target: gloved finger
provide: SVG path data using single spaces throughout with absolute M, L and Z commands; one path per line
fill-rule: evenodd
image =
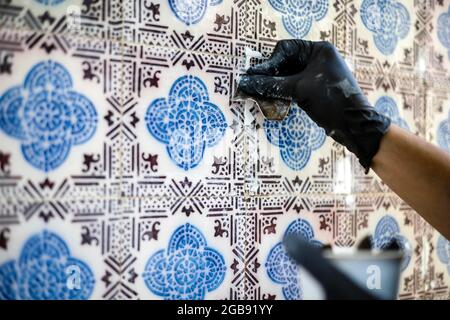
M 260 64 L 251 67 L 247 70 L 247 74 L 252 75 L 284 76 L 294 74 L 304 69 L 305 68 L 313 47 L 314 42 L 298 39 L 293 39 L 291 40 L 282 40 L 277 43 L 269 59 L 268 59 Z
M 260 75 L 243 75 L 239 83 L 238 88 L 246 94 L 260 98 L 268 98 L 290 100 L 292 99 L 293 91 L 293 87 L 294 81 L 288 77 L 276 77 Z
M 260 75 L 275 76 L 279 75 L 285 69 L 285 65 L 283 65 L 287 63 L 287 58 L 284 51 L 281 47 L 281 42 L 278 42 L 273 52 L 272 53 L 270 58 L 263 62 L 250 68 L 246 71 L 248 75 Z

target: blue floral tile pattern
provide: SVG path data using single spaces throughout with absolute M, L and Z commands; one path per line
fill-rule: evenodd
M 312 26 L 313 20 L 318 21 L 324 18 L 328 10 L 328 0 L 299 0 L 295 1 L 289 0 L 269 0 L 269 1 L 273 8 L 282 13 L 282 19 L 284 27 L 293 37 L 302 38 L 308 34 Z
M 265 265 L 267 273 L 271 280 L 283 286 L 282 290 L 284 298 L 288 300 L 298 300 L 302 298 L 302 291 L 299 285 L 298 277 L 299 275 L 298 268 L 294 261 L 287 255 L 281 242 L 279 242 L 271 249 L 267 258 Z M 285 232 L 284 236 L 292 234 L 301 235 L 313 244 L 317 246 L 322 246 L 322 243 L 314 239 L 314 232 L 312 226 L 305 219 L 297 219 L 290 224 Z
M 212 6 L 220 4 L 223 0 L 194 0 L 196 1 L 188 0 L 169 0 L 170 7 L 178 19 L 179 19 L 187 25 L 191 25 L 199 22 L 203 17 L 206 11 L 208 6 Z
M 374 234 L 372 240 L 372 244 L 373 248 L 381 250 L 385 248 L 390 244 L 392 240 L 396 240 L 404 254 L 403 259 L 401 263 L 401 269 L 402 271 L 406 269 L 411 259 L 412 254 L 411 249 L 409 242 L 405 237 L 400 234 L 400 230 L 399 226 L 397 222 L 393 217 L 389 215 L 384 215 L 378 222 L 376 226 Z
M 227 127 L 226 119 L 218 106 L 210 102 L 206 86 L 198 77 L 189 75 L 178 78 L 173 84 L 170 90 L 168 99 L 160 98 L 153 101 L 148 108 L 146 116 L 146 121 L 147 127 L 152 136 L 161 142 L 167 145 L 167 150 L 170 157 L 180 167 L 186 170 L 196 167 L 201 161 L 206 147 L 211 147 L 217 144 L 224 135 Z
M 450 276 L 450 242 L 441 235 L 440 235 L 438 239 L 436 249 L 438 257 L 441 262 L 447 266 L 447 270 Z
M 95 281 L 94 276 L 89 266 L 83 262 L 71 256 L 67 244 L 56 234 L 44 230 L 43 232 L 30 237 L 23 247 L 20 257 L 17 261 L 9 261 L 0 266 L 0 299 L 16 300 L 14 299 L 39 300 L 82 299 L 88 299 L 93 291 Z M 72 275 L 71 270 L 76 272 L 78 284 L 73 286 L 69 285 L 69 277 Z
M 448 119 L 446 119 L 440 123 L 437 132 L 437 142 L 440 147 L 449 152 L 450 152 L 450 111 L 447 118 Z
M 55 169 L 61 165 L 69 155 L 72 145 L 78 145 L 86 142 L 93 136 L 97 125 L 97 114 L 94 105 L 83 95 L 72 90 L 73 84 L 69 72 L 59 63 L 50 60 L 36 64 L 28 73 L 22 85 L 13 87 L 5 92 L 0 98 L 0 127 L 6 134 L 21 141 L 21 148 L 24 158 L 33 166 L 46 172 Z
M 364 0 L 361 5 L 360 13 L 363 24 L 367 29 L 373 33 L 374 40 L 375 44 L 379 51 L 385 55 L 389 55 L 393 53 L 399 40 L 406 37 L 410 28 L 410 16 L 408 11 L 405 6 L 396 0 Z
M 400 117 L 396 102 L 391 98 L 386 96 L 382 96 L 377 100 L 375 104 L 375 108 L 377 111 L 391 119 L 392 123 L 396 124 L 397 125 L 406 130 L 410 131 L 409 127 L 406 121 Z
M 257 108 L 244 108 L 242 103 L 231 100 L 243 62 L 243 51 L 249 46 L 268 57 L 278 39 L 299 37 L 331 42 L 349 61 L 362 90 L 376 101 L 382 96 L 392 97 L 378 100 L 379 111 L 450 152 L 449 80 L 449 0 L 226 0 L 132 0 L 125 7 L 123 1 L 71 0 L 0 0 L 0 217 L 0 299 L 203 299 L 259 300 L 306 298 L 318 294 L 307 275 L 288 258 L 280 242 L 285 232 L 298 232 L 320 246 L 318 240 L 350 246 L 379 227 L 373 245 L 384 248 L 389 239 L 400 239 L 406 254 L 398 299 L 448 299 L 450 292 L 449 244 L 421 219 L 374 175 L 365 175 L 355 158 L 333 141 L 302 112 L 301 106 L 293 106 L 284 122 L 262 122 Z M 82 14 L 65 8 L 83 3 Z M 371 31 L 364 25 L 360 9 L 364 1 L 363 13 Z M 78 290 L 77 269 L 84 275 Z M 379 50 L 394 51 L 388 56 Z
M 450 61 L 450 7 L 449 5 L 448 12 L 444 13 L 441 14 L 438 19 L 437 26 L 437 33 L 439 41 L 448 49 L 448 58 Z
M 55 6 L 65 1 L 66 0 L 34 0 L 37 2 L 43 5 Z
M 265 132 L 268 139 L 271 143 L 279 147 L 282 159 L 292 170 L 300 170 L 304 168 L 308 162 L 311 156 L 313 150 L 317 150 L 324 144 L 326 137 L 325 131 L 314 123 L 302 109 L 295 104 L 293 104 L 287 116 L 283 121 L 265 120 L 264 125 Z
M 219 252 L 207 246 L 207 242 L 201 231 L 192 225 L 188 223 L 178 227 L 171 236 L 167 250 L 161 250 L 156 252 L 148 261 L 146 265 L 143 277 L 148 288 L 155 294 L 169 300 L 185 299 L 192 300 L 197 300 L 204 299 L 206 292 L 210 292 L 218 288 L 224 280 L 226 268 L 224 259 Z

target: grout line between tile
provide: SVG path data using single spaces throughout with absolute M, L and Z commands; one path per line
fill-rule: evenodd
M 350 195 L 360 197 L 368 197 L 391 196 L 399 197 L 395 192 L 380 192 L 378 193 L 322 193 L 324 194 L 316 193 L 296 193 L 255 195 L 251 194 L 215 196 L 177 196 L 177 197 L 157 195 L 143 196 L 119 196 L 121 195 L 106 197 L 82 197 L 76 198 L 72 197 L 68 198 L 58 198 L 59 201 L 69 202 L 82 201 L 109 201 L 114 200 L 118 201 L 123 200 L 134 200 L 157 199 L 168 199 L 172 198 L 181 199 L 196 199 L 207 198 L 214 199 L 237 198 L 247 199 L 260 198 L 264 198 L 268 199 L 276 197 L 344 197 Z M 30 199 L 28 198 L 21 197 L 19 198 L 2 198 L 7 201 L 1 201 L 0 204 L 6 204 L 11 201 L 26 201 L 30 203 L 37 203 L 49 201 L 55 201 L 55 198 Z
M 116 38 L 100 38 L 85 36 L 76 35 L 68 33 L 58 33 L 50 32 L 39 30 L 35 30 L 7 28 L 3 28 L 2 30 L 9 31 L 17 33 L 37 33 L 56 36 L 63 36 L 70 37 L 76 39 L 90 41 L 98 41 L 115 43 L 121 45 L 127 45 L 138 46 L 142 46 L 150 48 L 156 48 L 163 49 L 176 50 L 184 52 L 189 53 L 204 55 L 215 56 L 229 58 L 235 58 L 239 59 L 243 57 L 235 55 L 228 55 L 210 52 L 206 52 L 197 50 L 191 50 L 183 48 L 176 47 L 170 46 L 154 45 L 138 42 L 125 41 L 124 37 Z

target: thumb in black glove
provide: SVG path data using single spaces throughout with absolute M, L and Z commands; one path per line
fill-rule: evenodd
M 291 100 L 299 105 L 319 126 L 323 127 L 328 135 L 346 147 L 357 156 L 361 164 L 368 172 L 373 158 L 378 150 L 381 139 L 390 126 L 390 120 L 375 110 L 368 102 L 345 62 L 332 44 L 325 42 L 316 42 L 301 40 L 283 40 L 278 42 L 270 58 L 266 61 L 248 69 L 239 84 L 239 90 L 258 99 L 276 99 Z

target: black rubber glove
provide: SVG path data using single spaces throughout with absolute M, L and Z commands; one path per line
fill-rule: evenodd
M 362 166 L 368 171 L 374 156 L 378 151 L 381 139 L 390 126 L 390 120 L 372 107 L 358 85 L 347 65 L 333 45 L 327 42 L 315 42 L 300 40 L 283 40 L 278 42 L 270 58 L 266 61 L 247 70 L 247 74 L 242 77 L 239 86 L 240 90 L 259 99 L 276 99 L 291 100 L 299 105 L 319 126 L 323 127 L 328 135 L 346 147 L 357 156 Z

